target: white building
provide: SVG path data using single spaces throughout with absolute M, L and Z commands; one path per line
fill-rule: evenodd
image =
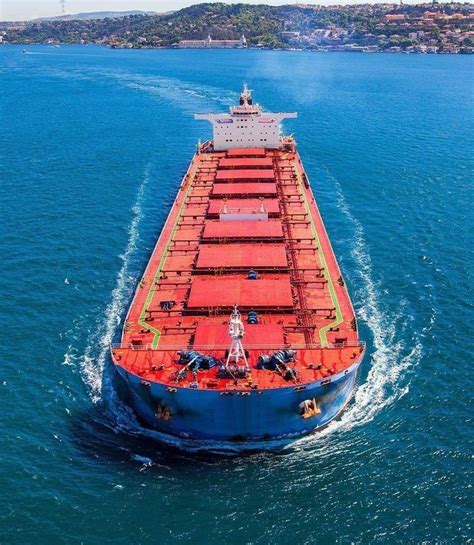
M 210 35 L 204 40 L 182 40 L 178 43 L 180 48 L 243 48 L 247 46 L 247 40 L 243 34 L 239 40 L 213 40 Z

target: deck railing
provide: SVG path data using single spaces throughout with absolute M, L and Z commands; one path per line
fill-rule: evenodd
M 110 345 L 110 350 L 129 349 L 139 351 L 169 352 L 187 350 L 192 350 L 200 352 L 212 352 L 225 350 L 229 349 L 230 343 L 223 344 L 203 345 L 164 345 L 156 347 L 150 344 L 114 343 Z M 293 344 L 289 345 L 275 344 L 263 344 L 253 345 L 244 343 L 244 349 L 249 351 L 256 350 L 262 351 L 269 350 L 277 350 L 285 348 L 289 348 L 293 350 L 315 350 L 338 349 L 342 349 L 350 347 L 364 349 L 367 344 L 363 341 L 346 341 L 339 343 L 328 343 L 325 345 L 312 343 L 304 344 Z

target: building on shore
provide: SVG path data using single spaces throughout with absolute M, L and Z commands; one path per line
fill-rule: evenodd
M 178 43 L 180 48 L 245 48 L 247 45 L 247 41 L 244 35 L 241 36 L 239 40 L 218 40 L 212 39 L 210 35 L 206 39 L 202 40 L 182 40 Z

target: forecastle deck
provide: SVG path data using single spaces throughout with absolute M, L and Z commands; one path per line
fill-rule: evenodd
M 251 373 L 244 379 L 218 378 L 216 368 L 197 372 L 197 388 L 238 390 L 289 387 L 283 375 L 267 369 L 256 369 L 258 356 L 283 348 L 292 348 L 298 352 L 294 366 L 298 373 L 291 385 L 317 381 L 345 371 L 362 358 L 363 346 L 358 340 L 355 317 L 351 303 L 298 153 L 291 146 L 288 151 L 253 148 L 215 152 L 204 146 L 194 157 L 180 187 L 171 211 L 135 295 L 124 326 L 121 344 L 113 347 L 112 354 L 116 363 L 145 380 L 167 384 L 171 387 L 196 387 L 196 377 L 189 376 L 177 383 L 176 374 L 179 368 L 177 351 L 190 348 L 223 360 L 230 343 L 228 332 L 229 317 L 234 305 L 238 305 L 245 327 L 244 347 L 247 351 Z M 257 312 L 258 324 L 246 323 L 249 311 Z

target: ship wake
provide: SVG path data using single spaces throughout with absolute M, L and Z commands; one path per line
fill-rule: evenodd
M 103 321 L 95 332 L 89 338 L 85 352 L 82 358 L 81 367 L 82 374 L 86 383 L 89 387 L 92 400 L 96 403 L 104 398 L 103 391 L 104 385 L 103 381 L 106 365 L 109 360 L 109 349 L 121 321 L 126 303 L 130 297 L 136 282 L 136 278 L 131 272 L 131 264 L 139 239 L 139 225 L 143 217 L 142 206 L 145 190 L 150 178 L 151 164 L 148 164 L 145 170 L 142 182 L 138 189 L 136 198 L 132 208 L 132 218 L 128 230 L 128 241 L 125 251 L 120 257 L 122 264 L 117 276 L 116 285 L 112 292 L 111 300 L 106 308 Z
M 409 389 L 409 371 L 417 365 L 422 355 L 422 345 L 418 331 L 412 331 L 410 336 L 406 334 L 413 319 L 407 311 L 408 305 L 406 300 L 401 300 L 397 312 L 385 310 L 381 296 L 381 290 L 373 275 L 371 257 L 365 239 L 364 226 L 351 212 L 339 182 L 326 172 L 334 185 L 337 198 L 338 208 L 352 227 L 351 256 L 355 266 L 354 275 L 360 277 L 351 283 L 355 289 L 354 300 L 359 320 L 368 327 L 372 336 L 372 346 L 368 342 L 367 355 L 370 359 L 369 368 L 366 377 L 354 392 L 353 401 L 339 419 L 335 420 L 324 430 L 318 434 L 318 438 L 330 435 L 339 430 L 347 430 L 369 423 L 385 408 L 391 405 L 406 394 Z M 409 342 L 401 339 L 400 331 L 404 331 L 404 339 L 409 338 Z

